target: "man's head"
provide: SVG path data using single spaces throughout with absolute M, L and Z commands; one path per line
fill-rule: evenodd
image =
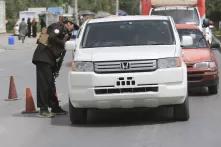
M 65 18 L 64 20 L 64 24 L 65 26 L 68 30 L 69 31 L 73 31 L 74 27 L 74 22 L 72 18 Z

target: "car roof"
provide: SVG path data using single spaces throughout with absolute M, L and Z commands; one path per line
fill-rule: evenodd
M 196 25 L 192 24 L 176 24 L 176 28 L 179 29 L 195 29 L 199 30 L 199 29 Z
M 107 17 L 94 19 L 89 20 L 88 24 L 89 23 L 96 23 L 105 22 L 120 21 L 126 21 L 141 20 L 169 20 L 169 16 L 155 16 L 139 15 L 123 16 L 118 16 L 112 15 Z

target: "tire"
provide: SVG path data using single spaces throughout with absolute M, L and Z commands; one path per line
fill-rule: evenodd
M 70 101 L 69 99 L 69 111 L 70 119 L 73 125 L 74 124 L 85 124 L 87 121 L 87 109 L 83 108 L 77 108 L 73 107 L 73 106 Z
M 173 106 L 174 113 L 173 111 L 174 119 L 177 121 L 187 121 L 189 118 L 189 103 L 188 96 L 187 96 L 183 104 L 180 104 Z
M 208 89 L 209 94 L 217 94 L 218 92 L 218 86 L 216 85 L 212 86 L 209 86 Z

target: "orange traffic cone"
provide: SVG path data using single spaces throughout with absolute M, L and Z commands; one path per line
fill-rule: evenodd
M 8 99 L 5 100 L 8 101 L 18 100 L 17 92 L 16 89 L 15 85 L 14 78 L 13 76 L 10 76 L 10 80 L 9 89 Z
M 21 113 L 37 113 L 34 102 L 31 92 L 30 88 L 26 88 L 26 110 L 25 110 Z

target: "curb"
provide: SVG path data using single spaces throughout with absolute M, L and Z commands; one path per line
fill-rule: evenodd
M 213 35 L 213 39 L 215 42 L 220 44 L 221 47 L 221 41 L 216 37 L 218 36 Z M 221 48 L 216 49 L 219 50 L 221 53 Z
M 0 53 L 6 52 L 5 51 L 5 49 L 0 49 Z
M 213 35 L 213 37 L 214 41 L 220 44 L 221 44 L 220 40 L 216 37 L 218 36 Z

